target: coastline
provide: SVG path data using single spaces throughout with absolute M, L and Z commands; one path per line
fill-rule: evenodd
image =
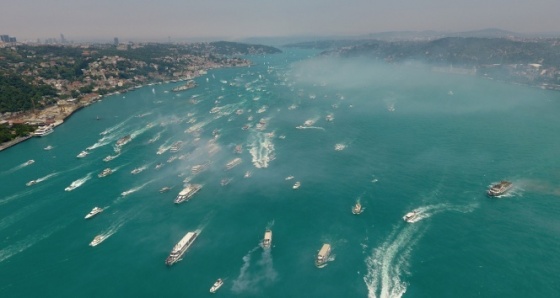
M 50 109 L 50 112 L 58 114 L 55 122 L 51 123 L 54 128 L 64 123 L 64 121 L 80 110 L 103 99 L 105 97 L 125 93 L 148 86 L 182 82 L 192 80 L 203 75 L 207 75 L 207 72 L 211 69 L 234 67 L 250 67 L 252 64 L 249 60 L 248 63 L 241 65 L 233 66 L 223 65 L 219 67 L 204 69 L 197 75 L 189 77 L 175 78 L 171 79 L 167 78 L 160 80 L 116 90 L 102 95 L 97 95 L 94 93 L 87 94 L 80 102 L 69 105 L 64 105 L 64 113 L 57 111 L 62 107 L 56 104 L 41 111 L 43 114 L 47 114 Z M 32 134 L 26 136 L 20 137 L 4 143 L 0 143 L 0 152 L 34 137 L 36 137 Z M 24 114 L 17 117 L 18 119 L 24 118 L 33 112 L 29 111 Z

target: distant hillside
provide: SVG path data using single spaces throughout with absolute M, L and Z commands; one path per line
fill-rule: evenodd
M 208 43 L 213 47 L 213 52 L 217 54 L 230 56 L 235 55 L 261 54 L 270 54 L 281 53 L 281 50 L 274 47 L 263 45 L 258 45 L 242 43 L 222 41 Z

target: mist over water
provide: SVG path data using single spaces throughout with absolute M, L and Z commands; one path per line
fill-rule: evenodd
M 123 95 L 111 96 L 75 114 L 50 136 L 33 139 L 0 153 L 0 179 L 11 182 L 0 186 L 0 275 L 6 276 L 0 290 L 1 297 L 24 297 L 55 293 L 49 297 L 74 297 L 86 292 L 106 297 L 143 296 L 165 297 L 176 296 L 202 297 L 219 277 L 225 282 L 216 295 L 227 297 L 555 297 L 558 292 L 560 232 L 557 152 L 560 146 L 555 129 L 560 123 L 557 93 L 470 77 L 436 73 L 419 64 L 395 65 L 363 59 L 313 58 L 316 52 L 288 50 L 281 55 L 250 57 L 256 63 L 250 67 L 211 70 L 208 75 L 196 79 L 199 87 L 182 93 L 168 92 L 179 83 L 148 86 Z M 180 262 L 168 268 L 163 264 L 172 247 L 189 231 L 201 232 Z M 492 184 L 505 179 L 515 183 L 511 191 L 497 198 L 488 198 L 484 192 Z M 189 183 L 202 184 L 202 189 L 188 201 L 174 205 L 175 196 Z M 330 243 L 333 249 L 326 267 L 316 269 L 314 260 L 323 243 Z M 267 227 L 273 231 L 272 247 L 264 250 L 260 244 Z M 95 206 L 106 209 L 91 219 L 82 219 Z M 411 223 L 403 222 L 403 216 L 414 209 L 419 214 Z M 365 210 L 357 216 L 350 212 L 358 200 Z M 131 142 L 118 147 L 115 142 L 130 134 Z M 95 247 L 87 246 L 99 234 L 105 239 Z M 115 172 L 103 178 L 97 176 L 106 167 Z M 77 153 L 87 149 L 90 155 L 76 159 Z M 36 185 L 26 186 L 29 180 L 41 180 Z M 21 166 L 31 158 L 36 163 Z M 50 152 L 41 149 L 52 144 Z

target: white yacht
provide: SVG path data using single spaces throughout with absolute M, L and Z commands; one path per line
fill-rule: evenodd
M 214 293 L 223 285 L 223 281 L 220 277 L 213 285 L 210 289 L 210 293 Z
M 104 210 L 103 208 L 95 207 L 85 216 L 85 219 L 88 219 L 100 213 Z
M 91 246 L 93 247 L 99 244 L 104 241 L 107 237 L 107 236 L 102 235 L 98 235 L 90 242 L 89 246 Z
M 403 220 L 410 223 L 413 223 L 416 218 L 418 217 L 419 213 L 419 212 L 415 210 L 410 212 L 409 212 L 403 216 Z
M 53 129 L 51 125 L 47 125 L 45 126 L 39 126 L 36 131 L 35 129 L 34 136 L 42 137 L 47 135 L 53 132 Z
M 77 158 L 83 158 L 89 154 L 87 151 L 81 151 L 77 156 Z
M 170 266 L 179 261 L 188 248 L 189 248 L 196 239 L 198 235 L 196 232 L 188 232 L 173 248 L 169 255 L 166 259 L 165 262 L 166 265 Z
M 300 181 L 298 181 L 293 185 L 293 189 L 298 189 L 301 185 Z
M 183 203 L 181 202 L 187 201 L 202 188 L 202 184 L 190 184 L 180 192 L 176 198 L 174 202 L 176 204 Z

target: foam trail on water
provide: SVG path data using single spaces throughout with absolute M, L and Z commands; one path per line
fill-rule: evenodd
M 0 205 L 3 205 L 13 200 L 18 199 L 27 195 L 30 195 L 38 191 L 40 189 L 38 188 L 33 188 L 30 190 L 26 190 L 7 197 L 0 200 Z
M 274 145 L 272 141 L 273 136 L 269 134 L 260 132 L 256 132 L 251 135 L 251 139 L 249 143 L 250 150 L 249 151 L 252 156 L 252 160 L 253 164 L 256 168 L 267 168 L 270 161 L 274 160 L 275 156 L 274 155 L 275 149 Z
M 152 180 L 141 185 L 130 189 L 121 193 L 122 198 L 123 197 L 126 197 L 128 195 L 138 191 L 145 187 L 147 185 L 154 181 Z
M 405 225 L 403 229 L 401 226 L 396 227 L 381 246 L 374 249 L 371 255 L 366 258 L 367 274 L 363 278 L 368 290 L 368 297 L 372 298 L 377 297 L 386 298 L 401 297 L 406 292 L 407 284 L 401 279 L 408 269 L 408 261 L 412 250 L 417 241 L 421 238 L 425 230 L 422 225 Z
M 119 129 L 127 123 L 133 117 L 129 117 L 129 118 L 116 125 L 112 127 L 107 129 L 100 133 L 100 135 L 106 135 L 111 133 Z
M 36 182 L 39 183 L 44 181 L 59 174 L 60 173 L 54 172 L 56 173 L 52 173 L 45 176 L 37 179 Z
M 81 186 L 92 177 L 92 173 L 90 172 L 85 176 L 74 181 L 66 188 L 64 189 L 67 191 L 71 191 Z
M 39 232 L 30 235 L 23 239 L 4 248 L 0 249 L 0 263 L 10 258 L 15 255 L 24 251 L 30 247 L 34 245 L 40 241 L 47 238 L 57 231 L 64 227 L 62 226 L 58 226 L 50 229 L 50 227 L 45 228 Z
M 249 273 L 247 272 L 250 266 L 252 253 L 259 249 L 259 245 L 249 251 L 243 258 L 243 264 L 239 272 L 238 276 L 233 282 L 232 290 L 237 293 L 239 293 L 251 288 L 252 284 L 251 278 Z

